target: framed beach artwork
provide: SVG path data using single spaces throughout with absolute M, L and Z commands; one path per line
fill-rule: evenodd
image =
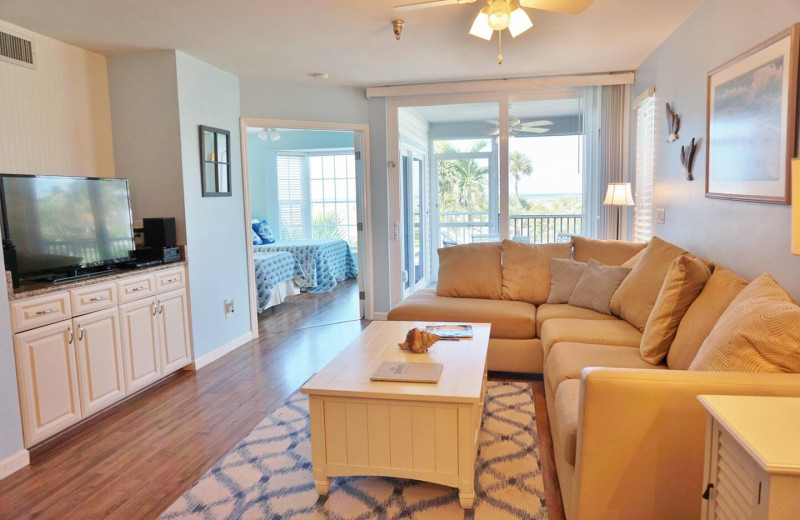
M 797 149 L 798 54 L 800 43 L 800 23 L 795 25 L 708 73 L 707 81 L 707 134 L 708 152 L 706 156 L 706 197 L 780 204 L 790 204 L 790 162 Z

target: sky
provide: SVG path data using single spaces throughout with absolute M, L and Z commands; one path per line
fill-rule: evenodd
M 509 153 L 519 151 L 527 155 L 531 160 L 533 168 L 532 176 L 522 177 L 519 184 L 520 195 L 534 195 L 556 193 L 582 193 L 582 187 L 581 162 L 582 152 L 581 148 L 582 136 L 565 136 L 512 137 L 509 141 Z M 509 187 L 513 195 L 513 179 Z

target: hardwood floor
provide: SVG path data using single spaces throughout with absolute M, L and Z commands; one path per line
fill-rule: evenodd
M 267 415 L 276 408 L 309 377 L 326 364 L 360 333 L 369 322 L 360 320 L 306 328 L 305 323 L 313 323 L 314 305 L 296 313 L 296 330 L 276 333 L 270 325 L 260 338 L 196 372 L 180 372 L 160 386 L 128 401 L 98 419 L 80 427 L 43 451 L 35 451 L 32 464 L 0 482 L 0 519 L 154 519 L 174 501 Z M 532 382 L 542 454 L 550 519 L 561 520 L 563 515 L 553 497 L 553 472 L 547 470 L 546 459 L 552 464 L 552 451 L 543 403 L 544 397 L 542 383 Z

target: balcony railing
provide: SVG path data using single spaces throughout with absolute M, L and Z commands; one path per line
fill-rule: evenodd
M 562 215 L 509 215 L 509 236 L 517 241 L 533 243 L 549 243 L 569 241 L 570 235 L 580 235 L 582 230 L 582 215 L 570 214 Z M 446 246 L 469 243 L 499 240 L 499 234 L 491 229 L 488 212 L 445 212 L 440 214 L 440 225 L 442 245 Z

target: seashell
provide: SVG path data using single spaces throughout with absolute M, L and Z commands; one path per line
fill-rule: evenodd
M 408 331 L 405 342 L 397 344 L 401 349 L 408 350 L 415 353 L 424 353 L 435 343 L 440 339 L 438 335 L 423 331 L 416 328 L 413 328 Z

